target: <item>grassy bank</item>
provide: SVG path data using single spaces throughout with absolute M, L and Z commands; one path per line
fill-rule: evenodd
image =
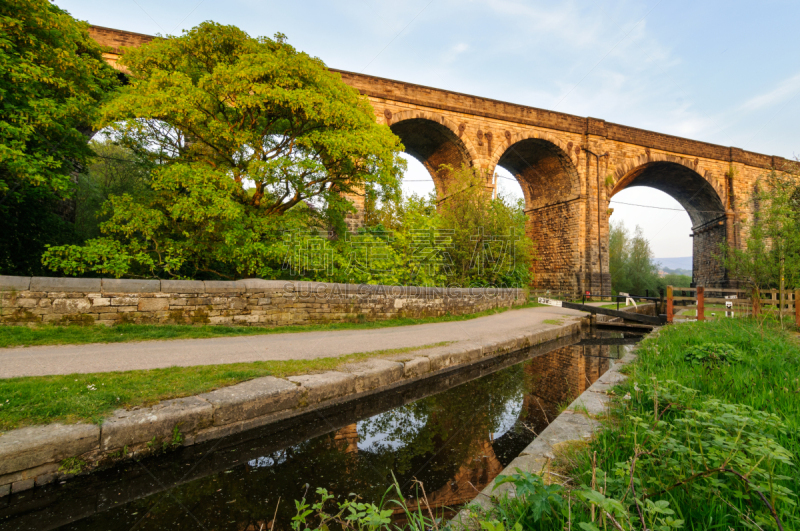
M 420 318 L 402 318 L 380 321 L 281 326 L 277 327 L 186 325 L 148 325 L 122 324 L 111 327 L 101 326 L 65 326 L 45 325 L 36 327 L 0 325 L 0 348 L 50 345 L 129 342 L 134 341 L 211 338 L 215 337 L 327 331 L 342 330 L 373 329 L 442 322 L 461 321 L 507 312 L 510 308 L 498 308 L 470 314 Z M 534 301 L 511 309 L 518 309 L 542 306 Z
M 281 377 L 335 369 L 346 363 L 357 362 L 372 358 L 408 353 L 449 344 L 449 341 L 415 347 L 349 354 L 345 356 L 300 360 L 268 361 L 188 367 L 175 367 L 147 370 L 0 379 L 0 432 L 27 425 L 61 422 L 99 422 L 115 409 L 150 405 L 162 400 L 199 394 L 259 377 L 268 376 Z
M 693 530 L 768 529 L 799 529 L 800 521 L 797 496 L 800 491 L 800 471 L 796 462 L 800 449 L 800 343 L 796 334 L 752 320 L 728 319 L 702 323 L 696 322 L 667 327 L 656 337 L 645 340 L 638 349 L 639 360 L 629 367 L 631 379 L 617 391 L 618 399 L 603 429 L 589 445 L 572 446 L 556 456 L 553 481 L 564 485 L 548 485 L 523 474 L 510 479 L 517 484 L 517 499 L 499 498 L 495 509 L 480 518 L 502 522 L 506 531 L 518 523 L 525 529 L 689 529 Z

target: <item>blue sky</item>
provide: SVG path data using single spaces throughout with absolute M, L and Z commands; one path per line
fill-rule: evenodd
M 211 0 L 56 0 L 56 4 L 89 23 L 150 34 L 176 34 L 206 19 L 238 26 L 255 36 L 285 32 L 293 46 L 319 57 L 329 66 L 585 116 L 789 158 L 800 153 L 800 46 L 797 39 L 800 1 L 637 1 L 551 2 L 500 0 L 315 1 Z M 630 227 L 640 224 L 658 257 L 691 255 L 690 222 L 684 212 L 615 205 L 612 219 L 622 220 Z M 663 193 L 644 188 L 633 188 L 614 196 L 617 201 L 681 209 L 677 203 Z M 421 165 L 410 164 L 407 180 L 427 179 Z M 433 187 L 424 183 L 407 183 L 408 190 L 424 191 Z M 509 193 L 516 193 L 516 184 L 501 178 Z

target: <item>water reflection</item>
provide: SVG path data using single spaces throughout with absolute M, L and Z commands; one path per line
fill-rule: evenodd
M 347 405 L 307 414 L 289 422 L 206 444 L 189 447 L 169 455 L 128 464 L 93 476 L 0 500 L 0 529 L 105 529 L 114 530 L 209 529 L 246 531 L 270 528 L 279 498 L 275 530 L 289 529 L 295 500 L 321 486 L 342 497 L 355 492 L 365 500 L 379 502 L 394 474 L 406 494 L 413 499 L 414 479 L 423 482 L 431 504 L 452 507 L 469 501 L 557 416 L 560 406 L 574 399 L 606 371 L 623 346 L 580 344 L 565 345 L 565 341 L 520 352 Z

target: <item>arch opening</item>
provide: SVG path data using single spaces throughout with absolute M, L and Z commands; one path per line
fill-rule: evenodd
M 584 273 L 581 262 L 581 244 L 578 240 L 581 225 L 584 221 L 579 203 L 572 200 L 579 197 L 580 183 L 578 172 L 569 156 L 558 146 L 545 139 L 529 138 L 518 141 L 507 148 L 498 159 L 497 166 L 506 170 L 519 181 L 528 220 L 525 234 L 534 241 L 536 246 L 536 255 L 531 266 L 535 288 L 542 288 L 565 292 L 574 292 L 584 283 Z
M 525 199 L 526 209 L 533 209 L 567 200 L 576 194 L 576 185 L 578 181 L 578 175 L 575 167 L 567 154 L 562 151 L 559 147 L 548 141 L 540 139 L 524 139 L 510 146 L 499 159 L 497 165 L 507 170 L 516 177 L 520 184 Z
M 456 134 L 447 127 L 431 120 L 422 118 L 414 118 L 397 122 L 390 126 L 392 132 L 400 138 L 405 148 L 405 152 L 420 161 L 425 167 L 431 176 L 436 187 L 437 193 L 440 198 L 446 196 L 449 183 L 446 173 L 438 171 L 441 165 L 446 164 L 456 168 L 466 165 L 471 166 L 472 160 L 466 146 Z
M 405 152 L 400 155 L 406 162 L 407 166 L 403 177 L 402 188 L 404 196 L 409 197 L 413 195 L 425 198 L 436 194 L 436 185 L 427 168 L 418 160 Z
M 613 199 L 624 190 L 630 190 L 640 187 L 648 187 L 665 193 L 677 202 L 685 211 L 691 223 L 692 253 L 692 284 L 710 287 L 724 287 L 727 282 L 727 275 L 723 266 L 717 258 L 721 252 L 721 248 L 727 241 L 729 227 L 727 210 L 722 199 L 715 188 L 700 174 L 687 166 L 674 162 L 661 161 L 646 163 L 630 171 L 619 180 L 610 194 L 611 206 L 615 208 Z M 674 226 L 664 227 L 672 234 L 685 226 L 676 222 Z M 680 212 L 675 212 L 673 218 L 681 216 Z
M 695 230 L 726 215 L 726 208 L 714 187 L 698 173 L 683 165 L 672 162 L 651 162 L 643 165 L 633 170 L 619 180 L 612 191 L 611 198 L 623 190 L 631 187 L 644 186 L 659 190 L 673 197 L 687 212 Z

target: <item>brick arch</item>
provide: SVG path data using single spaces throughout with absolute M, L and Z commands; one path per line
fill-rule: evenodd
M 577 155 L 580 151 L 580 147 L 564 140 L 558 136 L 545 131 L 527 131 L 514 133 L 505 132 L 509 134 L 499 137 L 502 142 L 498 142 L 490 156 L 490 167 L 494 168 L 498 163 L 503 154 L 512 146 L 521 141 L 529 139 L 537 139 L 546 141 L 558 147 L 563 153 L 567 155 L 574 165 L 578 165 Z
M 406 152 L 421 162 L 427 169 L 433 180 L 440 198 L 446 196 L 451 183 L 449 174 L 438 170 L 442 164 L 448 164 L 455 168 L 465 165 L 474 166 L 478 158 L 475 148 L 465 133 L 466 128 L 462 127 L 443 115 L 424 111 L 405 111 L 394 114 L 385 109 L 384 114 L 385 122 L 402 141 Z
M 420 119 L 432 121 L 445 127 L 451 131 L 463 144 L 470 158 L 470 162 L 474 163 L 479 157 L 477 149 L 467 135 L 465 130 L 460 130 L 459 125 L 452 120 L 443 115 L 435 113 L 415 110 L 410 112 L 410 110 L 397 113 L 392 113 L 390 120 L 384 116 L 387 125 L 392 126 L 402 121 L 414 119 Z
M 580 195 L 581 181 L 577 168 L 576 151 L 580 149 L 554 135 L 544 132 L 528 132 L 505 136 L 506 141 L 494 150 L 491 157 L 491 167 L 501 166 L 507 169 L 517 178 L 523 191 L 527 209 L 540 207 L 549 204 L 566 201 Z
M 618 165 L 614 173 L 616 180 L 609 194 L 609 199 L 623 190 L 633 186 L 647 186 L 663 191 L 680 203 L 690 216 L 694 227 L 699 227 L 724 215 L 726 211 L 723 193 L 712 172 L 701 167 L 699 159 L 691 159 L 665 154 L 647 154 Z

